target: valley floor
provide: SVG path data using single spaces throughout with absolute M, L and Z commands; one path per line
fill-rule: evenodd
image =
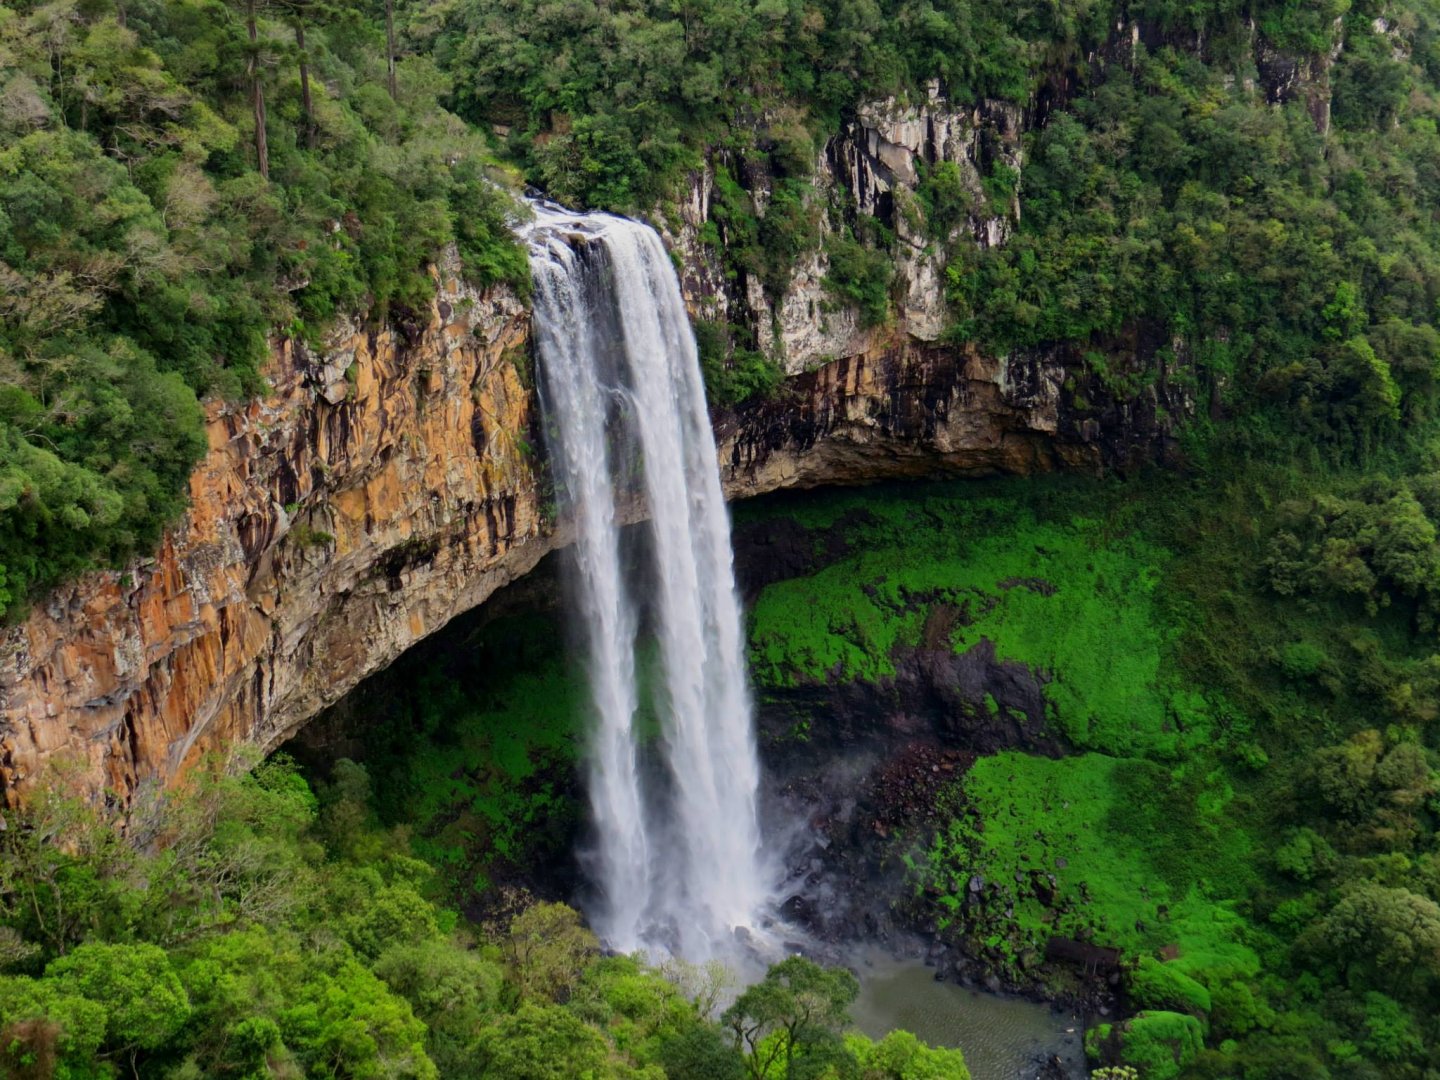
M 1430 984 L 1434 786 L 1425 739 L 1434 681 L 1414 602 L 1370 604 L 1305 577 L 1305 560 L 1326 558 L 1322 503 L 1362 513 L 1377 497 L 1334 476 L 1323 491 L 1259 471 L 1218 484 L 1198 477 L 945 482 L 777 497 L 736 508 L 737 571 L 748 600 L 751 665 L 767 771 L 771 833 L 791 843 L 784 913 L 823 941 L 883 940 L 917 930 L 929 936 L 946 977 L 976 986 L 1025 991 L 1089 1008 L 1093 1059 L 1139 1065 L 1144 1076 L 1421 1075 L 1434 1020 L 1420 1011 Z M 309 735 L 364 723 L 382 818 L 413 825 L 417 847 L 479 915 L 518 885 L 569 898 L 581 894 L 568 854 L 582 830 L 574 776 L 582 682 L 569 663 L 543 573 L 510 614 L 480 616 L 447 645 L 407 658 L 370 693 Z M 1405 950 L 1399 911 L 1417 918 L 1407 979 L 1396 985 L 1367 966 L 1366 950 Z

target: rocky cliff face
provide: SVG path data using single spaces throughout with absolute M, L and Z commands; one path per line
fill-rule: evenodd
M 659 216 L 658 226 L 681 257 L 683 285 L 696 317 L 749 327 L 757 346 L 793 376 L 840 358 L 879 350 L 895 338 L 937 342 L 945 329 L 944 276 L 948 244 L 964 233 L 984 247 L 1004 243 L 1019 216 L 1018 201 L 995 210 L 985 199 L 982 179 L 1001 164 L 1018 174 L 1024 161 L 1020 143 L 1026 118 L 1017 106 L 991 100 L 965 107 L 951 102 L 932 84 L 918 103 L 889 99 L 869 104 L 819 152 L 811 172 L 809 206 L 818 227 L 818 240 L 799 258 L 783 296 L 770 296 L 755 275 L 727 276 L 716 248 L 702 239 L 715 221 L 716 162 L 695 173 L 680 204 Z M 824 285 L 830 268 L 825 245 L 839 220 L 875 218 L 896 236 L 890 255 L 895 269 L 894 324 L 883 327 L 864 327 L 857 311 L 838 303 Z M 945 236 L 936 238 L 916 195 L 925 174 L 942 162 L 953 165 L 974 209 Z M 745 170 L 752 199 L 761 213 L 769 200 L 773 179 L 762 167 Z
M 210 406 L 208 454 L 190 481 L 192 509 L 155 554 L 119 572 L 95 573 L 44 598 L 25 622 L 0 632 L 0 805 L 21 802 L 48 768 L 64 763 L 66 788 L 124 811 L 147 786 L 171 784 L 203 754 L 245 744 L 269 750 L 373 671 L 522 573 L 565 539 L 550 524 L 528 352 L 528 313 L 512 294 L 473 292 L 449 265 L 437 271 L 437 296 L 426 324 L 377 330 L 347 325 L 314 354 L 292 340 L 275 343 L 268 397 L 241 407 Z M 835 208 L 881 217 L 896 232 L 896 318 L 884 328 L 868 328 L 826 294 L 824 245 L 801 260 L 784 296 L 772 300 L 755 282 L 730 280 L 701 236 L 711 211 L 714 173 L 698 173 L 675 221 L 661 223 L 679 257 L 687 297 L 697 317 L 754 320 L 758 338 L 792 376 L 773 401 L 715 416 L 724 483 L 732 499 L 788 487 L 861 483 L 891 477 L 1116 466 L 1165 454 L 1172 424 L 1192 409 L 1186 383 L 1165 370 L 1135 398 L 1119 399 L 1086 373 L 1079 357 L 1061 348 L 999 358 L 936 344 L 943 325 L 942 254 L 906 207 L 925 168 L 952 161 L 979 208 L 956 227 L 983 243 L 1002 243 L 1019 211 L 1013 205 L 996 215 L 980 197 L 980 177 L 997 161 L 1019 169 L 1021 114 L 997 103 L 957 109 L 933 92 L 921 104 L 876 103 L 822 150 L 814 167 L 815 212 L 827 223 Z M 1139 332 L 1112 350 L 1138 369 L 1154 370 L 1161 339 Z
M 205 752 L 247 743 L 268 749 L 363 677 L 533 565 L 545 549 L 544 500 L 531 452 L 534 401 L 523 380 L 529 315 L 513 295 L 476 293 L 461 285 L 451 268 L 442 273 L 428 329 L 345 327 L 315 356 L 295 341 L 277 343 L 268 373 L 273 389 L 265 399 L 240 407 L 210 406 L 209 452 L 191 479 L 191 510 L 154 555 L 120 572 L 96 573 L 54 592 L 0 639 L 0 794 L 13 805 L 52 764 L 66 763 L 64 782 L 70 789 L 124 808 L 146 784 L 169 782 Z

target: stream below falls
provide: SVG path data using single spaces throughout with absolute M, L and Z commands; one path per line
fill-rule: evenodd
M 1080 1016 L 1018 997 L 976 991 L 936 980 L 934 970 L 918 961 L 895 960 L 884 954 L 858 956 L 853 965 L 861 978 L 860 996 L 850 1010 L 856 1028 L 877 1040 L 895 1028 L 909 1031 L 931 1045 L 961 1048 L 974 1080 L 1030 1080 L 1044 1063 L 1059 1058 L 1059 1071 L 1052 1070 L 1044 1075 L 1084 1078 L 1083 1025 Z

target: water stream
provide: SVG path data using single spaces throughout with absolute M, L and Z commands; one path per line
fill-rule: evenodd
M 584 860 L 598 894 L 588 911 L 592 925 L 612 949 L 736 961 L 736 942 L 765 917 L 769 895 L 757 814 L 758 767 L 730 535 L 695 343 L 672 264 L 658 236 L 643 224 L 605 214 L 576 214 L 547 203 L 534 203 L 535 221 L 526 231 L 535 288 L 534 319 L 541 403 L 562 522 L 574 531 L 568 592 L 586 657 L 593 714 L 587 768 L 595 847 Z M 860 959 L 862 993 L 852 1013 L 858 1027 L 875 1038 L 901 1027 L 934 1044 L 962 1048 L 976 1080 L 1011 1080 L 1058 1056 L 1067 1075 L 1082 1075 L 1078 1021 L 1036 1004 L 936 983 L 929 968 L 868 955 Z M 652 634 L 659 650 L 658 678 L 640 680 L 636 647 Z M 658 753 L 642 744 L 636 721 L 648 704 L 660 718 Z M 621 527 L 643 519 L 647 542 L 636 545 Z
M 863 958 L 858 965 L 862 993 L 850 1012 L 857 1028 L 877 1040 L 895 1028 L 909 1031 L 931 1045 L 961 1048 L 974 1080 L 1010 1080 L 1034 1076 L 1043 1063 L 1058 1060 L 1058 1076 L 1084 1078 L 1083 1024 L 1079 1016 L 1021 998 L 971 990 L 935 980 L 933 970 L 916 961 L 897 961 L 878 954 Z
M 590 918 L 607 943 L 620 950 L 651 949 L 701 961 L 723 951 L 757 919 L 765 894 L 756 801 L 759 772 L 745 671 L 740 609 L 733 578 L 730 533 L 696 347 L 672 263 L 655 231 L 639 223 L 606 214 L 577 214 L 539 202 L 527 236 L 535 288 L 534 317 L 542 407 L 562 516 L 574 522 L 573 595 L 587 655 L 594 719 L 588 769 L 597 845 L 589 862 L 600 894 Z M 637 743 L 636 718 L 640 695 L 634 652 L 642 623 L 659 642 L 660 672 L 654 705 L 661 720 L 662 773 L 647 768 Z M 629 506 L 642 507 L 650 535 L 639 567 L 629 567 L 619 531 Z

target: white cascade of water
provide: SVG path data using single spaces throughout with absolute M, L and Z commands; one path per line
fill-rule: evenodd
M 695 342 L 673 267 L 657 234 L 640 223 L 604 214 L 578 215 L 541 202 L 527 234 L 535 289 L 534 322 L 546 431 L 562 514 L 574 521 L 575 596 L 582 625 L 595 718 L 589 761 L 590 800 L 596 827 L 595 877 L 602 898 L 591 917 L 606 942 L 619 949 L 653 948 L 699 961 L 730 948 L 736 928 L 751 926 L 765 899 L 756 799 L 759 777 L 729 530 Z M 640 609 L 649 611 L 659 655 L 660 746 L 669 781 L 659 782 L 642 767 L 634 721 L 641 699 L 635 657 Z M 631 499 L 648 518 L 649 545 L 641 566 L 626 567 L 620 536 L 622 509 Z

